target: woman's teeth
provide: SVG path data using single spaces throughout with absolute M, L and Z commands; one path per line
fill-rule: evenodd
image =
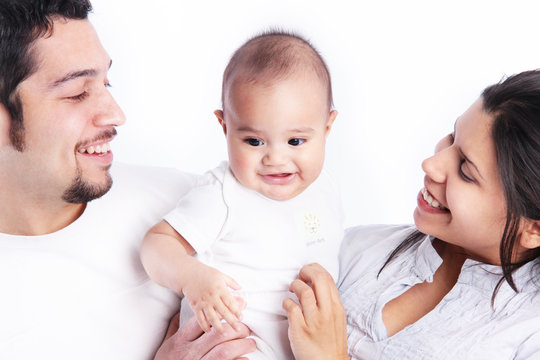
M 426 188 L 423 188 L 421 191 L 423 195 L 424 200 L 432 207 L 443 210 L 445 210 L 445 208 L 440 205 L 438 201 L 433 198 L 429 193 Z
M 90 146 L 86 148 L 82 148 L 77 151 L 82 154 L 83 153 L 93 154 L 95 153 L 100 154 L 104 154 L 110 151 L 110 147 L 109 143 L 105 143 L 103 144 L 94 146 Z

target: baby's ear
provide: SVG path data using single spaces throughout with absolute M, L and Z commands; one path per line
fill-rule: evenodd
M 326 121 L 325 136 L 327 136 L 328 135 L 335 120 L 338 114 L 337 110 L 334 110 L 330 111 L 327 122 Z
M 525 220 L 525 224 L 524 229 L 521 235 L 520 243 L 523 247 L 528 249 L 532 249 L 536 248 L 540 246 L 540 221 L 532 220 Z
M 224 134 L 226 135 L 227 133 L 226 123 L 225 123 L 223 111 L 221 110 L 215 110 L 214 113 L 223 129 Z

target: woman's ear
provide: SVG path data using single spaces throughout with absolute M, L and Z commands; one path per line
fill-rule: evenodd
M 536 248 L 540 246 L 540 221 L 532 220 L 525 220 L 524 230 L 521 235 L 520 242 L 521 246 L 528 249 L 532 249 Z
M 223 111 L 221 110 L 215 110 L 214 113 L 218 120 L 218 121 L 222 127 L 224 133 L 226 136 L 227 132 L 226 123 L 225 123 Z
M 5 105 L 1 103 L 0 104 L 0 147 L 2 147 L 6 145 L 11 145 L 11 141 L 9 135 L 11 124 L 11 117 Z

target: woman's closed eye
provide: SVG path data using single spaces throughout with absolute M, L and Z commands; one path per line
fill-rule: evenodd
M 467 182 L 476 182 L 476 180 L 469 176 L 465 173 L 464 168 L 466 165 L 466 161 L 465 159 L 461 159 L 459 164 L 458 171 L 459 174 L 462 179 Z

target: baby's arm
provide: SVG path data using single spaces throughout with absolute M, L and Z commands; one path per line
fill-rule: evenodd
M 209 331 L 211 326 L 215 327 L 217 331 L 222 332 L 223 328 L 220 319 L 225 319 L 231 326 L 238 328 L 241 312 L 240 303 L 233 297 L 228 288 L 237 290 L 241 287 L 231 278 L 213 268 L 202 263 L 193 257 L 195 250 L 167 221 L 162 220 L 148 231 L 144 238 L 141 250 L 141 258 L 144 268 L 152 279 L 157 283 L 168 288 L 185 295 L 203 331 Z

